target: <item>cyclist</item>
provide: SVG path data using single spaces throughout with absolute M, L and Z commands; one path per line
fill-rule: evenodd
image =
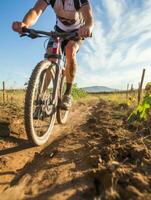
M 62 101 L 62 105 L 65 109 L 69 109 L 71 106 L 72 101 L 71 94 L 73 82 L 75 77 L 76 69 L 77 69 L 76 54 L 79 50 L 81 45 L 83 42 L 84 38 L 89 37 L 92 35 L 92 31 L 94 26 L 91 6 L 89 0 L 38 0 L 33 8 L 29 10 L 29 11 L 25 16 L 22 22 L 13 22 L 12 26 L 13 30 L 21 34 L 22 32 L 22 27 L 27 27 L 27 28 L 35 24 L 39 17 L 50 4 L 56 15 L 57 20 L 56 21 L 55 30 L 58 32 L 70 32 L 77 31 L 79 36 L 79 39 L 73 40 L 69 40 L 71 41 L 66 40 L 62 43 L 65 49 L 66 57 L 66 71 L 65 69 L 67 83 L 66 90 Z M 48 47 L 47 51 L 49 51 L 49 41 L 48 43 Z

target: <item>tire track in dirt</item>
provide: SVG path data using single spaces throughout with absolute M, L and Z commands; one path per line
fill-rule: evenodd
M 11 191 L 14 195 L 14 187 L 9 188 L 10 186 L 14 186 L 17 178 L 19 180 L 25 173 L 26 175 L 26 166 L 30 165 L 30 163 L 33 163 L 33 160 L 39 158 L 40 153 L 49 143 L 53 146 L 57 146 L 57 143 L 54 141 L 60 141 L 70 133 L 70 131 L 75 129 L 86 117 L 89 112 L 89 110 L 92 106 L 96 104 L 97 99 L 95 97 L 93 100 L 86 103 L 79 102 L 74 105 L 70 113 L 70 116 L 67 124 L 63 126 L 57 125 L 56 125 L 51 138 L 47 145 L 40 147 L 31 147 L 28 142 L 25 138 L 26 138 L 25 134 L 21 133 L 21 137 L 19 138 L 15 130 L 19 131 L 19 127 L 13 127 L 13 132 L 10 126 L 9 121 L 11 121 L 11 127 L 12 125 L 12 120 L 3 118 L 0 123 L 0 132 L 5 127 L 5 131 L 11 131 L 14 133 L 12 134 L 8 133 L 5 135 L 12 135 L 9 137 L 3 138 L 0 142 L 1 151 L 0 152 L 0 193 L 8 188 L 8 191 L 4 193 L 5 199 L 7 194 Z M 15 190 L 16 194 L 18 194 L 18 189 L 20 192 L 20 187 L 23 188 L 26 182 L 26 179 L 28 179 L 28 175 L 27 178 L 23 179 L 23 184 L 19 184 L 19 186 L 17 186 Z M 20 119 L 20 125 L 18 122 L 18 126 L 22 129 L 23 129 L 23 121 L 19 114 L 18 118 Z M 9 126 L 6 127 L 5 125 L 6 121 Z M 54 153 L 53 152 L 51 153 L 50 151 L 50 155 Z M 9 199 L 10 193 L 7 198 Z M 15 200 L 18 197 L 14 197 Z M 21 196 L 18 198 L 21 199 Z M 23 198 L 24 194 L 22 194 Z M 5 114 L 6 115 L 7 111 Z M 54 145 L 52 144 L 55 143 Z
M 13 199 L 42 200 L 48 199 L 53 200 L 59 199 L 64 200 L 94 200 L 92 199 L 103 200 L 113 199 L 128 200 L 133 199 L 144 200 L 151 199 L 151 145 L 150 141 L 151 137 L 149 133 L 145 133 L 145 135 L 136 135 L 136 133 L 128 129 L 125 121 L 127 112 L 110 103 L 100 100 L 97 105 L 93 102 L 76 106 L 73 111 L 69 120 L 71 122 L 63 130 L 59 130 L 48 146 L 46 146 L 35 154 L 33 158 L 27 162 L 25 166 L 19 170 L 10 183 L 9 188 L 4 191 L 3 197 L 8 195 L 8 200 L 11 194 L 17 194 Z
M 118 199 L 125 200 L 136 199 L 142 200 L 147 199 L 151 199 L 151 135 L 148 131 L 143 134 L 138 135 L 135 131 L 128 130 L 128 125 L 126 121 L 127 117 L 127 111 L 122 109 L 114 104 L 101 101 L 98 105 L 98 109 L 94 110 L 92 116 L 88 121 L 88 127 L 87 131 L 94 130 L 100 138 L 100 142 L 98 146 L 98 152 L 99 159 L 97 170 L 93 173 L 97 199 L 106 200 L 111 199 Z

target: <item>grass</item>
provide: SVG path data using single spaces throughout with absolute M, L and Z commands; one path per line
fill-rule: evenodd
M 98 99 L 98 98 L 102 99 L 106 101 L 110 101 L 116 104 L 129 104 L 129 106 L 135 107 L 137 104 L 137 93 L 135 92 L 130 93 L 129 96 L 132 99 L 130 100 L 126 100 L 126 93 L 110 93 L 102 94 L 104 93 L 96 94 L 88 94 L 83 90 L 78 88 L 76 84 L 73 85 L 72 95 L 74 99 L 74 101 L 78 101 L 85 102 L 91 99 L 95 99 L 94 98 Z M 25 91 L 26 90 L 7 90 L 6 95 L 6 104 L 15 104 L 22 107 L 24 105 Z M 2 106 L 3 102 L 3 94 L 1 90 L 0 92 L 0 103 Z
M 0 105 L 6 104 L 8 105 L 10 104 L 14 105 L 14 104 L 18 106 L 18 107 L 22 107 L 24 104 L 25 94 L 25 90 L 7 90 L 5 94 L 5 102 L 4 104 L 3 97 L 3 93 L 4 92 L 0 91 Z M 79 100 L 81 98 L 86 98 L 88 96 L 86 92 L 83 90 L 78 88 L 76 84 L 73 85 L 72 95 L 75 101 Z
M 24 90 L 7 90 L 5 94 L 5 104 L 15 104 L 19 106 L 22 106 L 24 102 L 25 92 Z M 3 98 L 3 93 L 4 92 L 0 91 L 0 104 L 3 104 L 4 103 Z
M 119 105 L 120 104 L 128 104 L 128 105 L 133 107 L 134 105 L 134 108 L 137 104 L 137 92 L 133 92 L 129 93 L 128 99 L 126 99 L 126 92 L 124 93 L 115 92 L 113 93 L 107 93 L 103 94 L 105 93 L 95 94 L 90 94 L 90 96 L 95 96 L 100 98 L 106 101 L 110 101 L 114 103 Z
M 101 98 L 107 101 L 111 101 L 118 104 L 122 103 L 126 103 L 127 102 L 126 99 L 126 94 L 114 93 L 110 94 L 100 94 L 100 98 Z

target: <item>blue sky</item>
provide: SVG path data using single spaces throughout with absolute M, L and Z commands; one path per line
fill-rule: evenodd
M 125 88 L 127 83 L 132 83 L 137 87 L 141 74 L 143 68 L 146 68 L 147 72 L 145 82 L 150 81 L 151 69 L 151 0 L 91 0 L 94 13 L 95 22 L 95 26 L 92 39 L 87 39 L 78 54 L 78 61 L 79 65 L 77 74 L 76 81 L 80 87 L 95 85 L 105 85 L 111 87 L 122 89 Z M 0 82 L 5 81 L 8 87 L 21 87 L 28 79 L 32 70 L 38 61 L 42 60 L 45 51 L 44 48 L 44 39 L 31 40 L 27 38 L 22 39 L 15 33 L 11 29 L 12 21 L 21 20 L 25 14 L 34 4 L 37 0 L 14 0 L 10 4 L 10 0 L 6 0 L 1 3 L 0 22 L 1 22 L 0 53 L 1 56 L 0 61 Z M 52 30 L 55 23 L 55 15 L 49 6 L 44 14 L 39 19 L 34 28 L 45 30 Z

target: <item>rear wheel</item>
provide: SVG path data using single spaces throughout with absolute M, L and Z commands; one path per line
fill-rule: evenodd
M 69 112 L 69 110 L 64 110 L 60 108 L 60 106 L 63 96 L 65 92 L 66 86 L 66 78 L 63 74 L 61 80 L 60 85 L 59 98 L 58 103 L 57 118 L 58 123 L 61 124 L 65 124 L 67 120 Z
M 25 127 L 28 138 L 34 145 L 42 145 L 47 142 L 54 126 L 56 115 L 57 104 L 55 84 L 55 65 L 51 63 L 52 62 L 46 60 L 39 63 L 35 68 L 30 78 L 26 93 L 25 100 L 25 108 L 24 112 L 25 120 Z

